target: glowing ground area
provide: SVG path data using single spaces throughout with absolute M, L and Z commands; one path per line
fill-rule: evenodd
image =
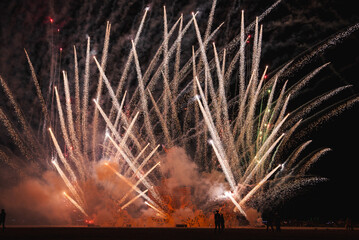
M 39 240 L 44 239 L 48 240 L 59 239 L 65 239 L 69 240 L 74 239 L 143 239 L 149 240 L 154 239 L 158 240 L 163 239 L 194 239 L 198 240 L 203 239 L 238 239 L 242 240 L 253 239 L 288 239 L 295 240 L 304 239 L 308 240 L 321 239 L 325 240 L 336 239 L 359 239 L 359 230 L 347 231 L 343 228 L 310 228 L 288 227 L 283 227 L 281 232 L 267 232 L 265 228 L 240 228 L 226 229 L 221 233 L 214 233 L 214 230 L 210 228 L 105 228 L 65 227 L 55 227 L 19 228 L 11 227 L 2 232 L 0 230 L 0 239 L 34 239 Z

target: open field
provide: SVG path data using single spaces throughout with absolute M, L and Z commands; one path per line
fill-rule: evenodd
M 158 239 L 156 240 L 164 239 L 168 240 L 182 239 L 186 240 L 193 239 L 238 239 L 242 240 L 257 239 L 274 239 L 288 239 L 295 240 L 303 239 L 308 240 L 321 239 L 325 240 L 336 239 L 340 240 L 353 239 L 359 239 L 359 231 L 356 230 L 348 232 L 341 228 L 290 228 L 284 227 L 281 232 L 268 232 L 263 228 L 238 228 L 226 229 L 221 233 L 215 233 L 213 229 L 205 228 L 106 228 L 68 227 L 9 227 L 3 232 L 0 231 L 0 239 L 17 239 L 34 239 L 39 240 L 44 239 L 48 240 L 63 239 L 69 240 L 74 239 L 84 239 L 89 240 L 99 239 L 103 240 L 118 239 Z

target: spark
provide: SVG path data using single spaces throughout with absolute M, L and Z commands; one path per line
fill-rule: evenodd
M 246 213 L 245 212 L 241 206 L 240 203 L 237 202 L 233 197 L 231 192 L 225 192 L 225 196 L 227 196 L 233 203 L 238 210 L 246 217 L 247 217 Z
M 69 200 L 70 200 L 71 203 L 77 208 L 87 217 L 89 217 L 89 216 L 81 206 L 72 198 L 65 192 L 63 192 L 63 195 Z
M 140 195 L 142 191 L 136 186 L 135 186 L 125 177 L 121 174 L 115 169 L 111 166 L 110 166 L 108 162 L 103 163 L 110 169 L 122 180 L 137 192 L 138 192 Z M 144 198 L 146 198 L 146 200 L 151 202 L 152 204 L 156 205 L 156 203 L 147 196 L 148 195 L 143 194 Z M 124 198 L 122 198 L 122 201 L 119 201 L 119 205 L 120 204 L 123 202 Z
M 121 207 L 122 211 L 124 209 L 139 198 L 145 194 L 148 190 L 147 188 L 146 190 L 142 192 L 129 201 Z
M 167 218 L 167 214 L 160 210 L 155 207 L 146 201 L 145 200 L 145 204 L 152 208 L 153 209 L 157 212 L 158 212 L 159 215 L 164 218 Z
M 252 190 L 241 200 L 239 204 L 242 205 L 246 203 L 250 198 L 254 194 L 255 194 L 258 189 L 275 173 L 278 169 L 282 167 L 282 164 L 279 164 L 279 165 L 266 175 Z

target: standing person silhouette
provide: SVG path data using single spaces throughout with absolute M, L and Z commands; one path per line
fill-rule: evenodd
M 277 213 L 276 211 L 274 220 L 275 222 L 276 230 L 277 232 L 281 232 L 281 221 L 279 213 Z
M 273 215 L 272 213 L 268 213 L 266 227 L 266 231 L 270 231 L 268 230 L 274 231 L 273 222 L 274 218 L 273 220 Z
M 217 209 L 214 215 L 215 225 L 215 231 L 220 230 L 220 215 L 218 210 Z
M 0 215 L 0 224 L 2 224 L 2 228 L 4 232 L 5 226 L 5 224 L 6 214 L 4 209 L 2 209 Z
M 223 213 L 221 213 L 220 216 L 219 220 L 220 224 L 220 230 L 223 231 L 225 226 L 225 223 Z
M 351 231 L 353 231 L 353 227 L 351 218 L 349 217 L 347 217 L 345 225 L 346 230 Z

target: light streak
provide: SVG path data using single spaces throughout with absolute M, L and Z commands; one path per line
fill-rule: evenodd
M 145 200 L 145 204 L 152 208 L 153 209 L 157 212 L 158 212 L 161 217 L 166 218 L 167 218 L 167 214 L 160 210 L 155 207 L 146 201 Z
M 241 200 L 239 204 L 241 205 L 245 204 L 254 193 L 269 179 L 278 169 L 282 167 L 282 164 L 280 164 L 275 168 L 262 179 L 248 194 Z
M 239 211 L 246 217 L 247 217 L 246 213 L 245 212 L 239 203 L 233 198 L 232 193 L 228 192 L 226 192 L 225 195 L 226 196 L 229 198 L 230 198 L 230 199 Z
M 147 188 L 146 190 L 142 192 L 133 198 L 121 207 L 122 211 L 124 209 L 136 200 L 145 194 L 148 190 Z
M 156 164 L 141 177 L 134 185 L 132 185 L 131 189 L 127 192 L 119 202 L 123 202 L 126 197 L 142 182 L 145 178 L 146 177 L 159 165 L 160 165 L 160 162 L 159 162 Z
M 64 196 L 69 200 L 70 200 L 71 203 L 77 208 L 87 217 L 89 217 L 89 216 L 79 204 L 65 192 L 63 192 Z
M 139 188 L 135 186 L 125 177 L 117 171 L 111 166 L 106 161 L 105 166 L 106 166 L 110 169 L 121 179 L 132 188 L 132 186 L 134 190 L 140 194 L 143 192 L 139 189 Z M 148 201 L 157 206 L 157 204 L 151 199 L 147 196 L 148 195 L 143 194 L 143 197 Z M 119 204 L 121 204 L 123 202 L 124 198 L 122 198 L 120 202 L 119 200 Z
M 53 160 L 52 161 L 52 162 L 60 176 L 63 180 L 68 188 L 78 201 L 81 202 L 82 205 L 83 203 L 75 187 L 74 186 L 67 177 L 65 173 L 62 170 L 58 164 L 57 161 Z

